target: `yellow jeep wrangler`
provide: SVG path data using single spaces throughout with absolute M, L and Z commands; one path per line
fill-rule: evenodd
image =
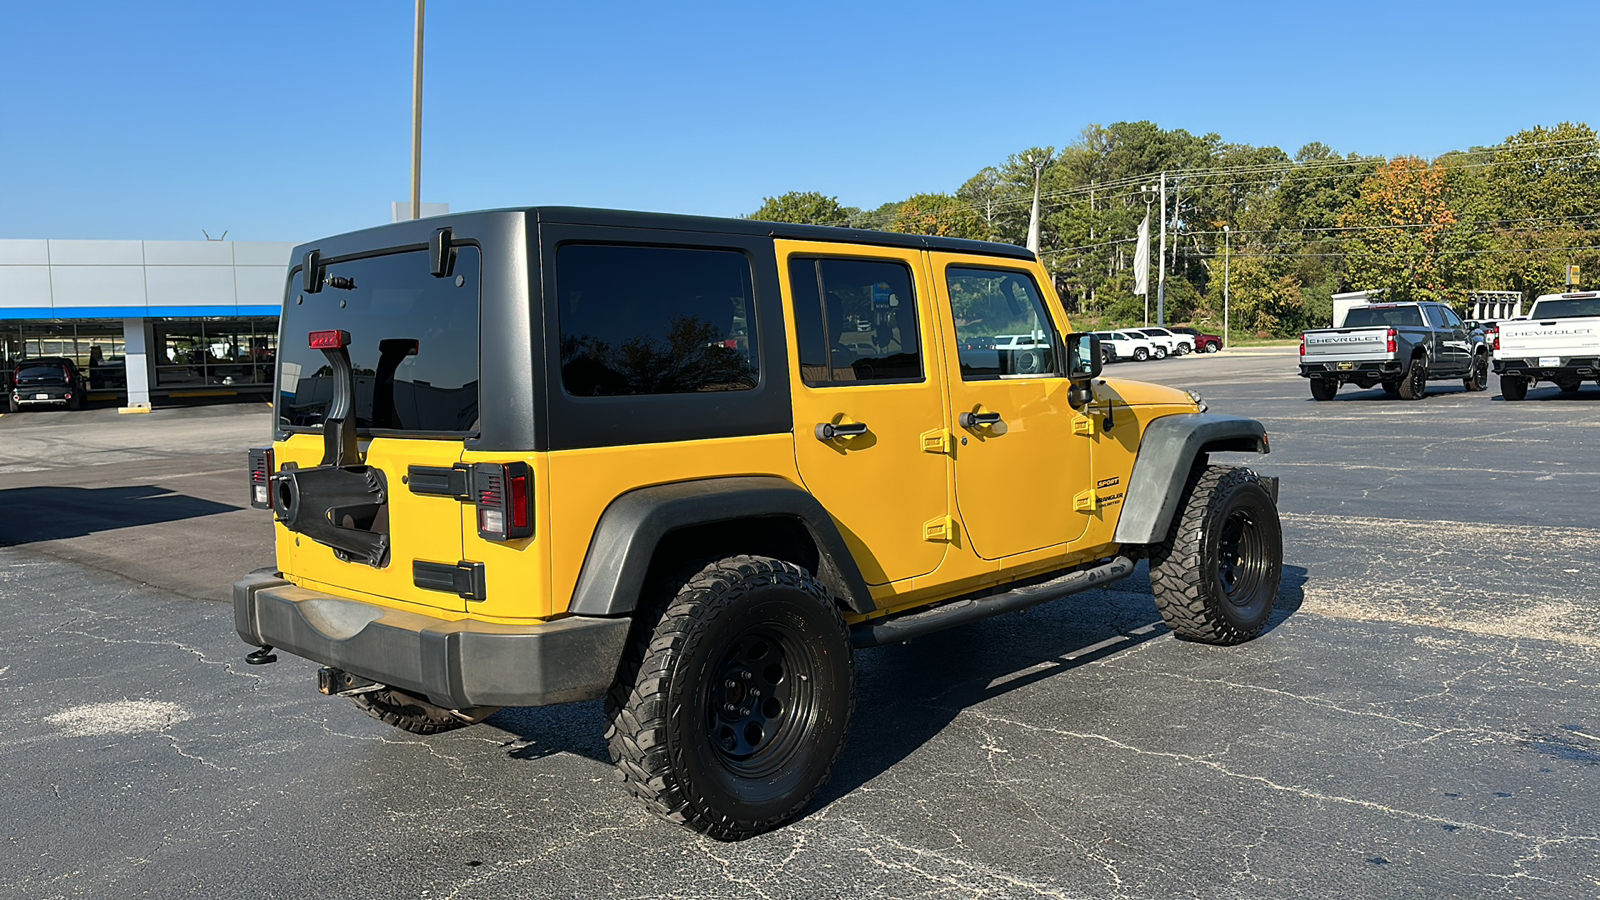
M 626 785 L 659 815 L 723 840 L 742 839 L 799 815 L 826 780 L 842 747 L 853 705 L 853 651 L 1037 604 L 1121 579 L 1147 558 L 1157 607 L 1178 637 L 1224 645 L 1250 639 L 1264 627 L 1278 594 L 1282 549 L 1275 480 L 1208 462 L 1213 453 L 1269 451 L 1258 421 L 1208 414 L 1195 394 L 1102 376 L 1097 336 L 1072 332 L 1048 276 L 1032 254 L 1010 245 L 810 226 L 570 208 L 534 208 L 451 215 L 331 237 L 296 249 L 281 320 L 272 446 L 250 453 L 252 504 L 274 510 L 276 565 L 234 585 L 235 624 L 255 663 L 272 662 L 275 647 L 322 664 L 318 685 L 397 727 L 425 734 L 476 723 L 500 707 L 604 699 L 610 753 Z

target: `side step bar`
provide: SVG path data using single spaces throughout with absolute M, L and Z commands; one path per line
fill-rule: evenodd
M 900 642 L 954 626 L 1025 608 L 1121 580 L 1133 572 L 1135 561 L 1125 556 L 1118 556 L 1094 568 L 1078 571 L 1059 579 L 984 597 L 952 602 L 926 610 L 859 623 L 851 627 L 851 641 L 855 647 L 868 647 Z

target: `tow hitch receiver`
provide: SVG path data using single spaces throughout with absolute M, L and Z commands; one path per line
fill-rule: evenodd
M 317 672 L 318 690 L 322 694 L 331 696 L 363 693 L 382 688 L 383 685 L 336 668 L 322 667 Z

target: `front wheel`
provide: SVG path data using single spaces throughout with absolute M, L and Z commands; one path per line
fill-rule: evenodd
M 1311 393 L 1314 399 L 1318 401 L 1325 401 L 1333 399 L 1338 390 L 1339 384 L 1336 380 L 1318 377 L 1309 378 Z
M 1153 357 L 1158 360 L 1164 359 L 1168 355 L 1165 347 L 1161 346 L 1156 346 L 1153 350 Z
M 854 671 L 847 626 L 826 590 L 804 569 L 782 560 L 738 555 L 710 563 L 676 585 L 665 585 L 655 601 L 655 614 L 640 611 L 629 650 L 606 701 L 608 750 L 627 787 L 657 815 L 724 841 L 744 839 L 781 825 L 801 813 L 826 781 L 841 750 L 853 706 Z
M 1216 353 L 1220 351 L 1221 347 L 1220 343 L 1213 342 L 1206 345 L 1205 353 Z
M 1148 359 L 1150 355 L 1149 350 L 1143 347 L 1135 348 L 1134 355 L 1134 359 L 1137 361 L 1144 361 Z
M 1156 604 L 1167 626 L 1180 638 L 1215 644 L 1237 644 L 1256 636 L 1266 624 L 1275 603 L 1282 571 L 1282 530 L 1275 503 L 1256 472 L 1244 467 L 1207 466 L 1194 469 L 1166 541 L 1151 549 L 1150 574 Z
M 1506 401 L 1521 401 L 1525 399 L 1529 389 L 1529 383 L 1527 379 L 1515 376 L 1502 376 L 1500 380 L 1502 398 Z

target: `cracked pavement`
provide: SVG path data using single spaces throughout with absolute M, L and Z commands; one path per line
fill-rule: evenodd
M 276 666 L 246 667 L 223 595 L 236 575 L 270 561 L 264 516 L 241 507 L 243 463 L 232 436 L 265 428 L 259 407 L 205 414 L 233 455 L 131 453 L 124 465 L 96 465 L 95 457 L 16 465 L 0 478 L 0 898 L 180 896 L 1118 898 L 1339 896 L 1600 897 L 1600 722 L 1593 696 L 1600 656 L 1598 468 L 1586 441 L 1600 424 L 1600 388 L 1570 398 L 1544 387 L 1517 405 L 1448 385 L 1415 404 L 1345 387 L 1334 401 L 1314 404 L 1289 355 L 1206 357 L 1113 366 L 1109 373 L 1199 389 L 1215 411 L 1253 415 L 1267 422 L 1275 453 L 1249 462 L 1281 478 L 1286 570 L 1279 610 L 1263 637 L 1225 649 L 1178 642 L 1158 623 L 1144 572 L 1109 588 L 858 656 L 858 700 L 848 744 L 829 786 L 796 824 L 736 845 L 713 842 L 650 817 L 611 780 L 597 703 L 503 711 L 476 727 L 430 738 L 406 735 L 314 691 L 314 665 L 285 655 Z M 55 484 L 109 491 L 124 506 L 161 500 L 161 509 L 27 538 L 18 517 L 43 509 L 37 490 Z M 19 416 L 0 421 L 0 446 L 17 426 Z

